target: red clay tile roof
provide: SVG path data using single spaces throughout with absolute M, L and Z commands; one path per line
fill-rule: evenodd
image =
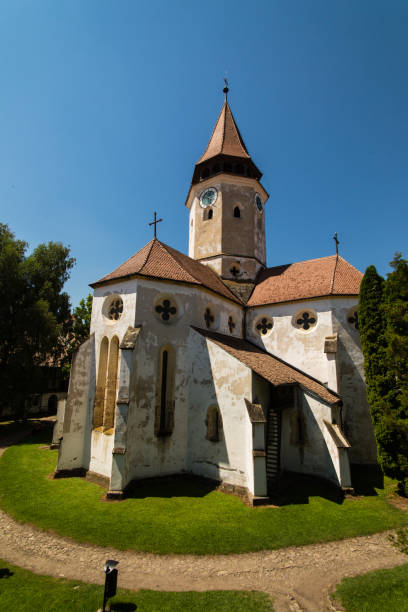
M 234 119 L 228 103 L 225 101 L 206 149 L 203 155 L 197 163 L 198 164 L 207 160 L 220 154 L 244 158 L 250 159 L 250 157 L 244 143 Z
M 146 277 L 185 282 L 204 287 L 237 303 L 241 303 L 237 297 L 226 287 L 215 273 L 210 268 L 155 239 L 153 239 L 139 251 L 111 273 L 89 286 L 95 287 L 109 281 L 136 275 L 140 275 Z
M 194 330 L 211 341 L 259 375 L 276 386 L 290 384 L 297 384 L 306 390 L 317 396 L 329 404 L 335 404 L 341 401 L 339 396 L 334 392 L 329 390 L 320 382 L 294 367 L 261 349 L 247 340 L 229 336 L 193 327 Z
M 326 257 L 275 267 L 267 268 L 261 272 L 257 280 L 256 285 L 248 301 L 249 306 L 269 304 L 334 295 L 358 295 L 363 274 L 340 256 L 333 255 Z

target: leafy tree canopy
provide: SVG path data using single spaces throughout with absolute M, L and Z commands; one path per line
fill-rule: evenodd
M 53 363 L 61 354 L 63 344 L 62 339 L 66 334 L 70 323 L 70 303 L 68 294 L 62 291 L 75 261 L 70 255 L 69 248 L 54 242 L 39 245 L 31 254 L 27 256 L 27 243 L 16 238 L 7 225 L 0 224 L 0 408 L 5 405 L 12 406 L 16 412 L 23 412 L 26 396 L 37 391 L 38 379 L 38 366 Z
M 360 331 L 367 387 L 367 396 L 371 412 L 377 444 L 379 462 L 387 475 L 398 480 L 400 491 L 408 496 L 408 262 L 397 252 L 391 264 L 392 270 L 385 281 L 377 273 L 374 266 L 370 266 L 365 273 L 361 286 L 359 306 L 359 315 Z
M 92 308 L 93 297 L 90 293 L 86 298 L 81 299 L 78 306 L 74 309 L 73 314 L 71 327 L 67 336 L 67 345 L 63 362 L 63 372 L 65 375 L 69 375 L 73 354 L 85 340 L 89 337 Z

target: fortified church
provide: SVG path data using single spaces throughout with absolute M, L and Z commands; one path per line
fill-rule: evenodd
M 362 274 L 338 254 L 311 260 L 272 267 L 266 265 L 265 213 L 268 195 L 261 183 L 261 174 L 247 150 L 229 106 L 226 87 L 224 103 L 205 152 L 195 166 L 186 202 L 189 213 L 189 256 L 183 254 L 155 238 L 115 270 L 95 282 L 90 337 L 79 349 L 73 362 L 65 414 L 59 416 L 62 427 L 57 476 L 80 472 L 97 474 L 109 482 L 108 497 L 122 497 L 133 480 L 184 473 L 219 481 L 223 490 L 241 495 L 251 504 L 274 495 L 285 471 L 320 476 L 343 488 L 351 488 L 350 463 L 376 463 L 376 448 L 366 398 L 357 314 L 358 295 Z

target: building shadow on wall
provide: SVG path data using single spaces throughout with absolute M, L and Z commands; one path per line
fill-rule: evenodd
M 125 493 L 125 498 L 143 499 L 151 497 L 173 498 L 176 497 L 204 497 L 216 489 L 219 483 L 202 477 L 189 474 L 175 474 L 175 475 L 144 479 L 132 481 L 126 488 Z

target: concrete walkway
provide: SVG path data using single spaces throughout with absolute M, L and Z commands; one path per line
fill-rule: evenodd
M 328 595 L 342 578 L 376 569 L 391 567 L 408 562 L 408 558 L 390 545 L 385 534 L 379 534 L 323 544 L 246 554 L 214 556 L 171 555 L 162 556 L 86 545 L 39 530 L 27 524 L 19 524 L 8 515 L 0 511 L 0 558 L 36 573 L 102 584 L 104 580 L 103 565 L 107 558 L 119 560 L 119 586 L 132 589 L 141 588 L 172 591 L 234 589 L 257 590 L 264 591 L 275 596 L 275 612 L 300 611 L 317 612 L 340 609 L 332 606 Z

